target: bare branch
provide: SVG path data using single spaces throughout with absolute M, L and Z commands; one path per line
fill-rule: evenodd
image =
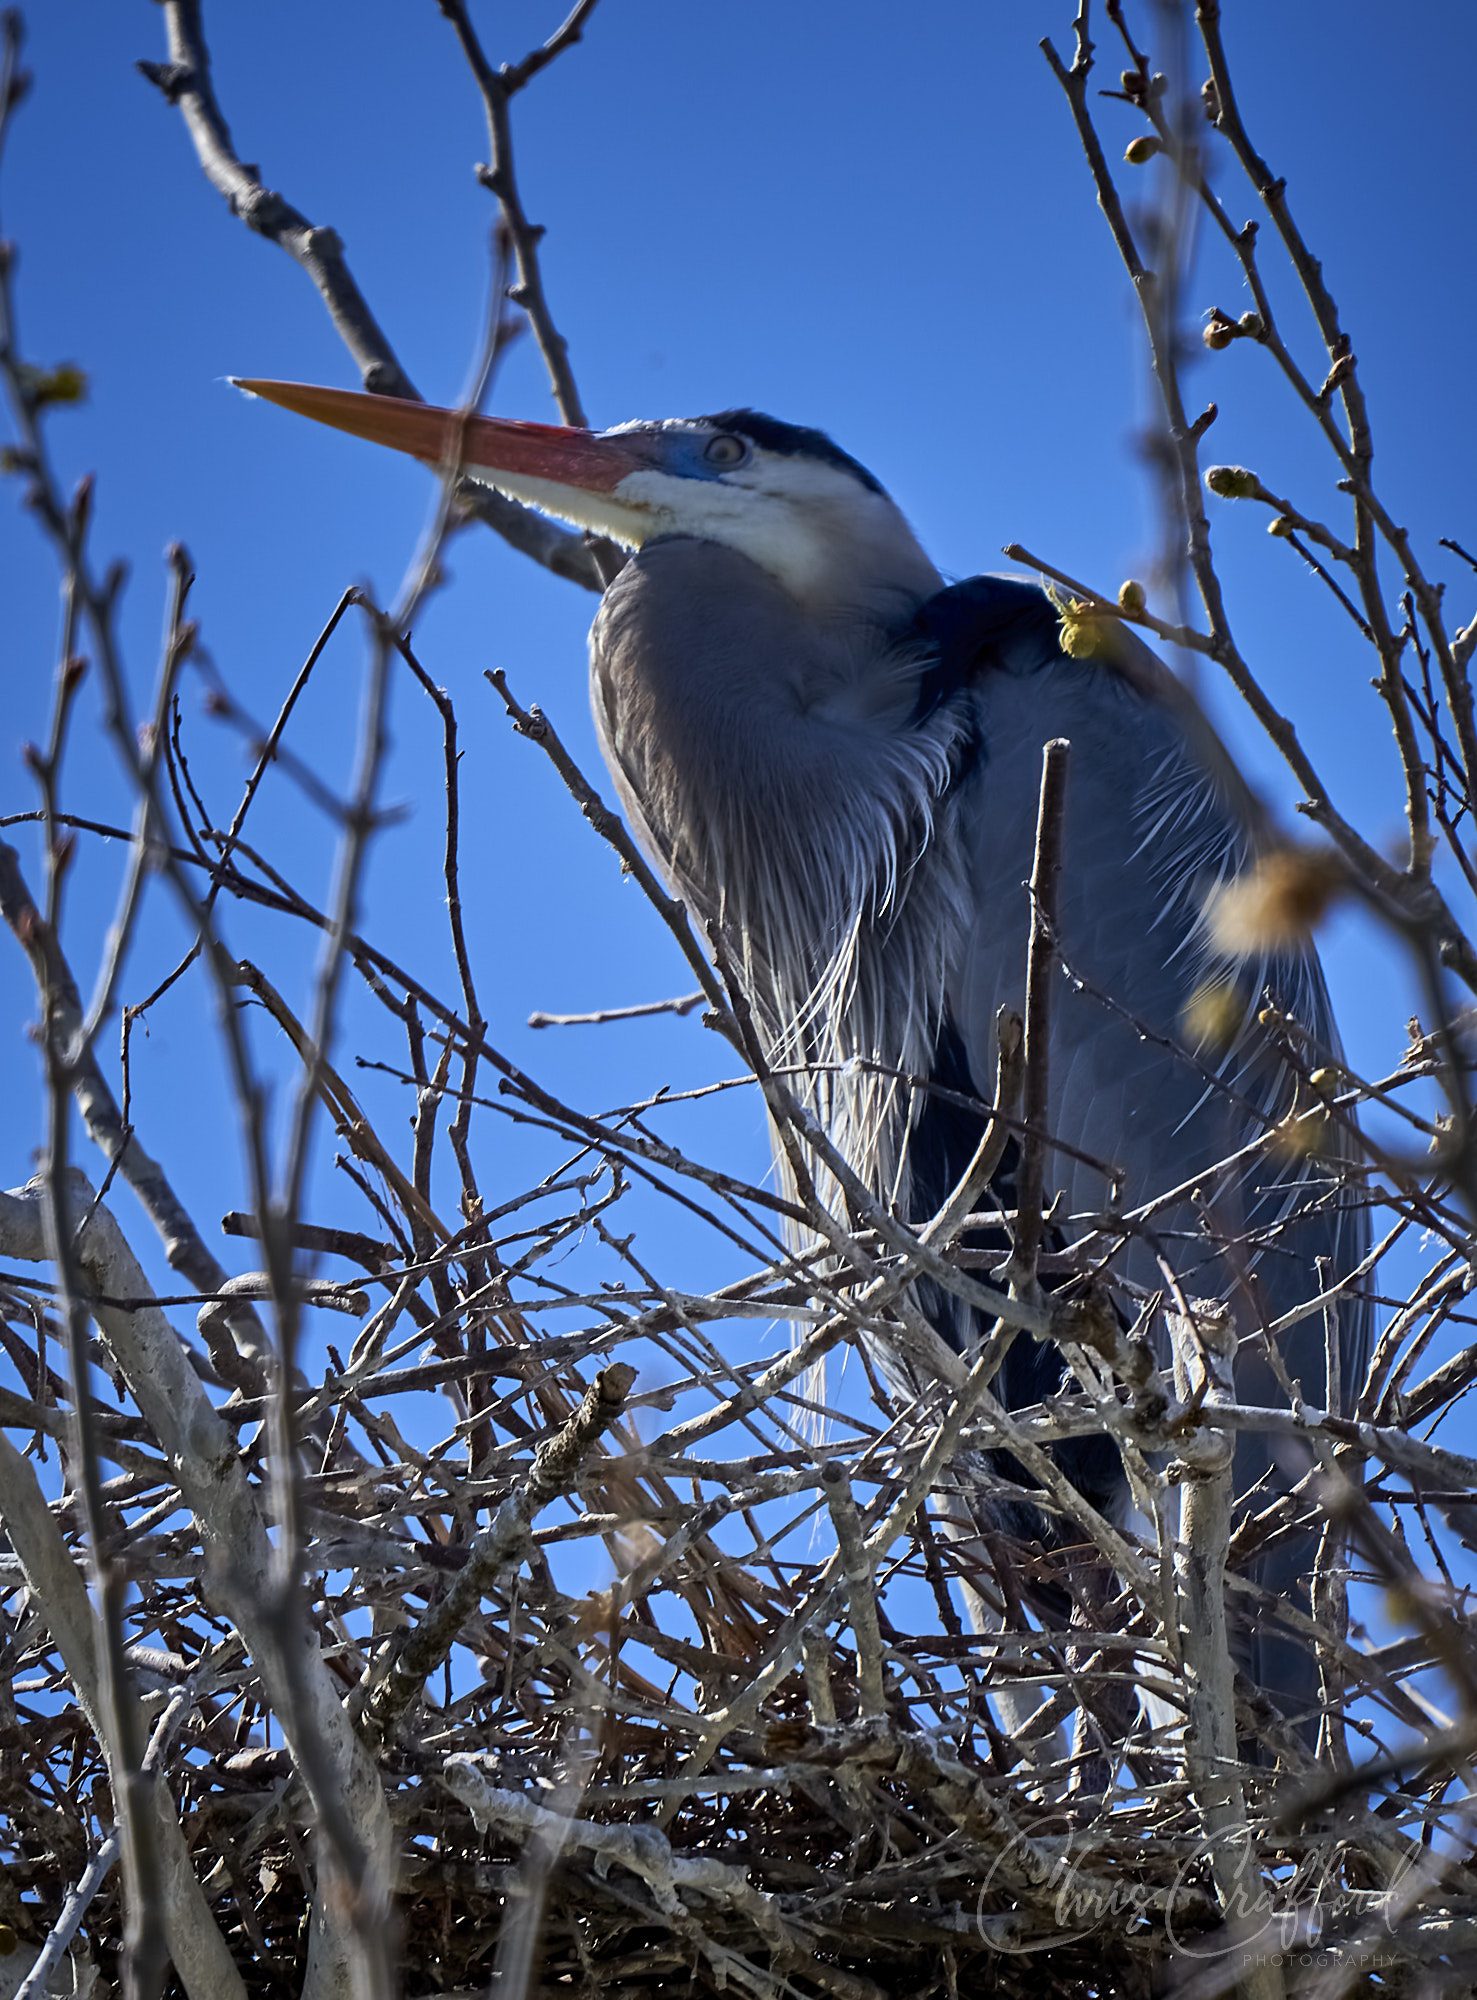
M 150 1428 L 167 1453 L 181 1492 L 214 1559 L 216 1591 L 253 1653 L 343 1878 L 337 1884 L 329 1867 L 317 1902 L 307 1990 L 319 1996 L 338 1992 L 355 1963 L 375 1987 L 379 1982 L 361 1939 L 380 1939 L 390 1884 L 393 1838 L 378 1773 L 348 1724 L 333 1681 L 316 1649 L 289 1659 L 274 1615 L 276 1558 L 229 1430 L 211 1406 L 172 1328 L 157 1309 L 119 1310 L 98 1304 L 93 1312 Z M 118 1227 L 81 1175 L 71 1174 L 65 1211 L 80 1268 L 97 1296 L 148 1297 L 147 1281 Z M 48 1185 L 43 1180 L 0 1197 L 0 1240 L 11 1257 L 40 1262 L 49 1252 L 42 1220 Z
M 140 61 L 137 68 L 180 110 L 204 174 L 246 226 L 292 256 L 317 288 L 368 392 L 421 400 L 353 276 L 337 231 L 311 223 L 289 200 L 265 186 L 257 169 L 240 160 L 215 92 L 200 0 L 164 0 L 169 52 L 168 62 Z M 457 496 L 465 512 L 492 527 L 508 544 L 552 572 L 596 591 L 603 583 L 584 539 L 475 482 L 465 481 Z
M 104 1692 L 97 1660 L 96 1631 L 84 1584 L 70 1556 L 62 1531 L 50 1512 L 33 1470 L 0 1434 L 0 1508 L 8 1538 L 65 1663 L 67 1674 L 103 1742 L 109 1740 L 102 1724 Z M 244 2000 L 246 1988 L 191 1867 L 187 1844 L 165 1782 L 149 1770 L 147 1756 L 142 1762 L 153 1835 L 159 1849 L 161 1902 L 149 1915 L 158 1921 L 164 1943 L 191 2000 Z M 0 1215 L 7 1255 L 25 1255 L 26 1248 L 42 1249 L 36 1238 L 34 1213 L 21 1219 L 19 1246 L 11 1235 L 10 1197 L 0 1197 Z M 89 1887 L 78 1883 L 76 1922 L 85 1908 L 84 1894 L 95 1892 L 101 1875 Z M 31 1977 L 45 1981 L 45 1956 L 37 1959 Z M 127 1773 L 114 1775 L 121 1795 Z M 58 1927 L 58 1950 L 68 1942 Z
M 569 360 L 568 344 L 555 325 L 544 287 L 538 247 L 544 229 L 531 223 L 524 207 L 515 169 L 509 105 L 514 94 L 566 49 L 578 41 L 597 0 L 584 0 L 549 41 L 514 68 L 492 69 L 463 0 L 436 0 L 441 12 L 449 21 L 482 98 L 488 133 L 489 161 L 477 170 L 480 181 L 495 198 L 515 256 L 516 279 L 507 296 L 525 312 L 547 369 L 555 403 L 564 424 L 587 429 L 588 421 Z M 614 544 L 590 535 L 585 538 L 591 560 L 603 585 L 613 580 L 625 558 Z

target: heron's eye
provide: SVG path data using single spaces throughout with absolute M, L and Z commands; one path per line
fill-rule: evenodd
M 749 456 L 749 446 L 739 437 L 733 434 L 721 433 L 712 437 L 705 446 L 704 457 L 708 462 L 725 470 L 733 468 L 744 462 Z

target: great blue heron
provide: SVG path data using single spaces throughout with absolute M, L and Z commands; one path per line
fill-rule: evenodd
M 1205 918 L 1206 895 L 1249 863 L 1259 839 L 1249 794 L 1166 668 L 1132 641 L 1107 660 L 1068 657 L 1053 604 L 1035 584 L 987 575 L 948 587 L 879 481 L 823 434 L 746 410 L 590 432 L 474 417 L 348 392 L 252 381 L 242 386 L 297 411 L 468 475 L 635 551 L 605 593 L 591 633 L 592 694 L 603 749 L 626 809 L 681 895 L 720 929 L 742 964 L 775 1052 L 807 1070 L 833 1139 L 870 1188 L 913 1219 L 932 1214 L 968 1158 L 981 1126 L 965 1104 L 991 1095 L 997 1010 L 1023 1001 L 1030 874 L 1042 745 L 1057 736 L 1072 744 L 1057 932 L 1070 976 L 1052 992 L 1048 1119 L 1061 1212 L 1078 1233 L 1104 1208 L 1110 1169 L 1124 1246 L 1114 1269 L 1146 1299 L 1172 1274 L 1183 1298 L 1228 1297 L 1241 1339 L 1235 1383 L 1242 1402 L 1285 1404 L 1271 1350 L 1311 1403 L 1327 1400 L 1324 1317 L 1316 1311 L 1269 1338 L 1272 1324 L 1355 1268 L 1366 1230 L 1326 1166 L 1253 1145 L 1289 1107 L 1289 1070 L 1260 1013 L 1268 997 L 1322 1064 L 1337 1051 L 1324 983 L 1311 946 L 1295 945 L 1247 966 L 1218 958 Z M 1256 1681 L 1306 1729 L 1320 1689 L 1313 1649 L 1262 1609 L 1242 1619 L 1241 1653 Z M 1060 1446 L 1060 1463 L 1098 1506 L 1122 1514 L 1128 1484 L 1118 1455 L 1100 1437 Z M 1049 1345 L 1019 1340 L 1006 1356 L 998 1392 L 1012 1409 L 1033 1405 L 1062 1385 L 1062 1361 Z M 1306 1527 L 1269 1545 L 1251 1571 L 1265 1593 L 1304 1608 L 1312 1542 Z M 1265 1436 L 1240 1435 L 1237 1490 L 1278 1491 L 1277 1457 Z M 1340 1336 L 1343 1383 L 1357 1386 L 1365 1370 L 1365 1314 L 1346 1306 Z M 930 1301 L 940 1331 L 965 1350 L 980 1331 L 940 1293 Z

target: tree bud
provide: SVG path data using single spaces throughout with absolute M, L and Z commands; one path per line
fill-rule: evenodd
M 1229 499 L 1254 497 L 1260 489 L 1260 482 L 1254 473 L 1244 468 L 1218 464 L 1208 469 L 1205 475 L 1206 486 L 1215 496 Z

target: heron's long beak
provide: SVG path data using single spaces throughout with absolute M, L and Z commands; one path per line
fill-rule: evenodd
M 615 498 L 622 481 L 651 462 L 630 439 L 540 423 L 490 418 L 402 399 L 271 380 L 232 378 L 235 387 L 303 416 L 410 455 L 445 471 L 456 469 L 555 515 L 634 544 L 643 539 L 642 517 L 647 511 L 634 501 Z

